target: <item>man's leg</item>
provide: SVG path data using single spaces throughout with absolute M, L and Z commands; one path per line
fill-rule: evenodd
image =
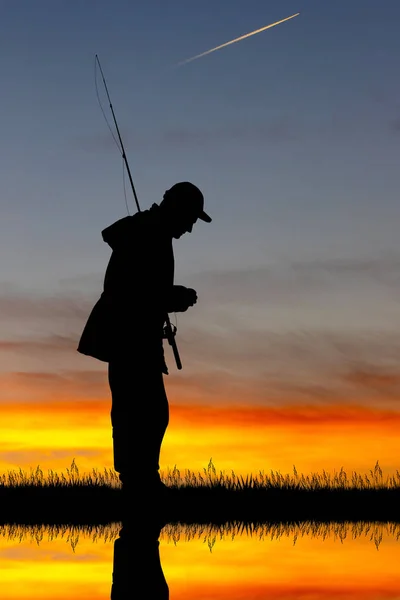
M 128 364 L 126 360 L 115 360 L 109 363 L 109 381 L 112 397 L 111 419 L 113 434 L 114 466 L 125 488 L 146 488 L 160 485 L 159 466 L 160 451 L 163 439 L 169 420 L 169 408 L 162 374 L 159 370 L 142 365 L 141 368 L 132 368 L 132 361 Z

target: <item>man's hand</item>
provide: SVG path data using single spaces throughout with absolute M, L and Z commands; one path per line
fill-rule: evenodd
M 196 304 L 198 298 L 195 290 L 191 288 L 187 288 L 183 286 L 177 285 L 173 287 L 173 296 L 171 308 L 168 312 L 184 312 L 190 307 Z
M 186 299 L 188 306 L 188 307 L 192 306 L 197 303 L 197 298 L 198 300 L 197 294 L 195 290 L 191 288 L 186 288 Z

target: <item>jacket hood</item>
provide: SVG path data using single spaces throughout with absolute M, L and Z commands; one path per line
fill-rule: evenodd
M 154 203 L 150 209 L 136 214 L 132 216 L 125 217 L 117 221 L 103 230 L 102 233 L 103 240 L 110 246 L 112 250 L 116 249 L 119 245 L 129 243 L 133 236 L 144 235 L 149 228 L 154 227 L 158 228 L 160 224 L 160 216 L 158 212 L 159 206 Z
M 110 246 L 112 250 L 131 235 L 132 229 L 132 221 L 133 217 L 128 216 L 117 221 L 103 230 L 102 235 L 103 240 Z

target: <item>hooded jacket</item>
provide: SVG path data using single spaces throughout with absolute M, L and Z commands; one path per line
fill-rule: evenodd
M 164 230 L 159 206 L 154 203 L 150 209 L 121 219 L 102 231 L 103 240 L 111 247 L 112 252 L 105 274 L 103 292 L 90 313 L 78 345 L 78 352 L 106 362 L 122 356 L 142 361 L 154 361 L 163 356 L 162 338 L 166 312 L 171 312 L 172 306 L 174 271 L 174 259 L 172 243 L 172 236 L 167 234 Z

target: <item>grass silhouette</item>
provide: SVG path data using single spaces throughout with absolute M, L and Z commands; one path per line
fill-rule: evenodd
M 182 472 L 176 467 L 161 473 L 162 479 L 170 489 L 169 499 L 162 507 L 158 506 L 156 510 L 165 512 L 169 522 L 222 523 L 237 520 L 247 523 L 267 520 L 278 521 L 318 520 L 327 521 L 400 521 L 400 473 L 384 477 L 378 461 L 368 473 L 363 475 L 353 472 L 349 475 L 342 469 L 332 474 L 325 471 L 308 475 L 299 474 L 294 466 L 293 474 L 283 474 L 272 470 L 266 474 L 261 470 L 257 475 L 237 476 L 233 470 L 230 474 L 216 470 L 211 458 L 207 467 L 196 473 L 187 469 Z M 96 470 L 81 475 L 74 459 L 70 468 L 60 474 L 50 469 L 45 477 L 40 465 L 28 474 L 22 470 L 9 472 L 0 475 L 0 523 L 45 523 L 104 524 L 121 520 L 121 488 L 118 476 L 113 469 Z M 135 518 L 135 501 L 145 496 L 146 491 L 138 480 L 137 493 L 132 502 L 132 518 Z
M 31 469 L 29 474 L 20 468 L 18 471 L 9 471 L 0 475 L 0 490 L 11 489 L 51 488 L 55 489 L 66 488 L 87 488 L 94 487 L 98 488 L 103 486 L 116 488 L 121 487 L 117 473 L 112 469 L 104 468 L 102 472 L 94 468 L 88 473 L 80 474 L 78 467 L 73 459 L 70 468 L 66 468 L 66 475 L 63 471 L 60 474 L 53 470 L 49 470 L 46 477 L 39 465 L 35 470 Z
M 282 475 L 279 471 L 271 470 L 268 475 L 261 471 L 256 475 L 238 476 L 232 470 L 230 475 L 226 475 L 223 471 L 217 472 L 211 458 L 207 468 L 204 468 L 202 473 L 197 473 L 187 470 L 181 475 L 180 470 L 175 467 L 161 478 L 167 485 L 179 488 L 184 487 L 209 488 L 213 489 L 220 488 L 232 491 L 240 491 L 253 489 L 268 490 L 307 491 L 330 490 L 364 490 L 395 489 L 400 490 L 400 472 L 396 471 L 395 475 L 383 477 L 383 473 L 378 461 L 368 474 L 363 475 L 352 472 L 350 478 L 342 467 L 339 472 L 331 474 L 324 470 L 320 473 L 312 473 L 308 475 L 299 475 L 294 465 L 293 474 Z
M 400 524 L 388 522 L 325 522 L 304 521 L 283 523 L 279 522 L 251 523 L 231 522 L 219 525 L 207 524 L 183 524 L 177 523 L 167 524 L 160 533 L 160 540 L 175 544 L 199 540 L 207 545 L 211 553 L 217 542 L 227 539 L 231 542 L 243 536 L 252 537 L 261 542 L 270 540 L 274 541 L 286 538 L 291 539 L 294 545 L 300 540 L 306 538 L 339 541 L 343 543 L 347 540 L 363 539 L 373 543 L 378 550 L 385 536 L 400 542 Z M 113 543 L 119 536 L 121 528 L 121 523 L 116 522 L 104 525 L 60 525 L 54 524 L 48 525 L 38 524 L 27 526 L 13 523 L 0 526 L 0 538 L 13 542 L 35 542 L 39 547 L 42 541 L 50 542 L 60 539 L 66 542 L 71 548 L 74 553 L 81 537 L 89 539 L 94 543 Z M 135 540 L 145 539 L 147 534 L 146 527 L 141 524 L 133 529 Z
M 293 474 L 282 475 L 279 471 L 271 470 L 269 474 L 259 470 L 258 475 L 237 476 L 233 470 L 227 475 L 223 470 L 218 473 L 211 458 L 207 467 L 201 472 L 195 472 L 187 469 L 182 473 L 176 466 L 171 470 L 161 472 L 161 479 L 165 484 L 174 489 L 201 488 L 215 489 L 222 488 L 229 491 L 239 491 L 259 489 L 268 490 L 303 490 L 307 491 L 328 490 L 400 490 L 400 473 L 398 469 L 394 475 L 384 477 L 378 461 L 368 473 L 362 475 L 352 471 L 350 478 L 343 468 L 332 474 L 324 470 L 320 473 L 312 473 L 308 475 L 299 475 L 294 465 Z M 101 487 L 120 488 L 120 482 L 117 473 L 112 469 L 104 468 L 102 472 L 94 467 L 90 472 L 81 474 L 74 458 L 70 467 L 66 469 L 66 473 L 49 470 L 46 477 L 39 466 L 28 473 L 21 469 L 0 474 L 0 489 L 11 488 L 30 488 Z

